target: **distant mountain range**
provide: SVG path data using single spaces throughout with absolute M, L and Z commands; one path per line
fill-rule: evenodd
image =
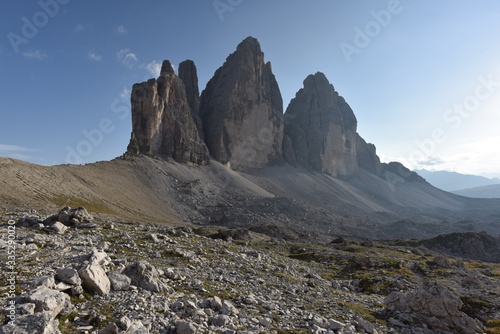
M 444 171 L 430 171 L 423 169 L 414 171 L 427 180 L 427 182 L 440 189 L 466 196 L 465 193 L 471 194 L 477 194 L 480 189 L 476 189 L 473 191 L 468 191 L 469 189 L 494 185 L 500 185 L 500 179 L 496 178 L 491 179 L 482 176 L 461 174 L 460 173 Z M 491 190 L 499 187 L 486 188 Z M 500 189 L 495 192 L 500 195 Z M 469 196 L 473 198 L 478 196 Z
M 475 198 L 500 198 L 500 184 L 493 184 L 491 185 L 484 186 L 480 187 L 477 187 L 466 189 L 451 192 L 458 195 Z

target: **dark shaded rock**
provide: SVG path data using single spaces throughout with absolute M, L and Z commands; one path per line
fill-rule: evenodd
M 35 333 L 50 334 L 58 334 L 62 333 L 58 330 L 59 321 L 54 319 L 54 318 L 50 312 L 41 312 L 34 314 L 28 315 L 24 315 L 16 317 L 15 325 L 10 325 L 10 324 L 0 327 L 0 334 L 31 334 Z
M 62 209 L 56 214 L 50 216 L 43 221 L 43 224 L 50 226 L 58 222 L 59 222 L 67 226 L 73 226 L 84 223 L 89 223 L 93 218 L 84 207 L 78 207 L 73 209 L 67 206 Z
M 202 122 L 199 114 L 200 112 L 200 96 L 198 82 L 197 70 L 195 65 L 192 60 L 187 60 L 180 63 L 178 71 L 179 77 L 183 82 L 185 86 L 187 101 L 191 111 L 191 114 L 199 132 L 200 138 L 204 138 Z
M 391 293 L 385 300 L 388 309 L 397 319 L 414 324 L 425 324 L 427 328 L 437 333 L 450 331 L 454 333 L 483 333 L 483 326 L 481 322 L 468 316 L 460 310 L 463 305 L 462 301 L 443 286 L 436 284 L 438 283 L 428 282 L 415 291 L 407 293 L 397 292 Z
M 467 233 L 453 233 L 440 235 L 436 237 L 418 242 L 420 244 L 429 249 L 446 253 L 452 255 L 476 260 L 500 263 L 500 238 L 489 235 L 485 233 L 465 232 Z
M 392 183 L 407 182 L 421 182 L 426 183 L 425 179 L 416 173 L 411 171 L 399 162 L 392 162 L 388 163 L 382 163 L 382 171 L 384 178 L 388 181 Z
M 175 74 L 175 73 L 171 64 L 169 60 L 164 60 L 162 64 L 161 70 L 160 73 L 160 77 L 162 76 L 166 76 L 171 74 Z
M 356 144 L 356 150 L 357 160 L 359 168 L 362 168 L 380 177 L 382 173 L 382 165 L 379 158 L 376 153 L 376 148 L 374 144 L 368 143 L 358 134 Z
M 283 129 L 283 111 L 282 98 L 278 85 L 272 72 L 270 63 L 264 63 L 264 55 L 261 50 L 259 42 L 251 36 L 238 45 L 237 50 L 229 56 L 223 66 L 216 71 L 213 78 L 209 81 L 201 96 L 201 115 L 206 142 L 211 155 L 214 159 L 235 169 L 260 168 L 267 167 L 280 160 L 282 155 Z
M 145 261 L 139 261 L 129 265 L 124 269 L 123 274 L 127 276 L 131 279 L 131 284 L 149 291 L 156 292 L 169 292 L 170 288 L 160 279 L 160 274 L 156 268 L 149 263 Z
M 127 153 L 138 154 L 143 154 L 164 159 L 172 158 L 179 162 L 185 163 L 190 162 L 198 164 L 206 164 L 210 160 L 207 148 L 200 136 L 196 125 L 193 119 L 186 94 L 185 86 L 182 80 L 175 75 L 170 62 L 164 61 L 162 66 L 161 75 L 158 79 L 151 79 L 146 82 L 133 85 L 131 100 L 132 110 L 132 134 L 130 143 L 127 149 Z
M 230 239 L 237 240 L 250 240 L 253 238 L 250 234 L 249 230 L 245 229 L 241 228 L 243 229 L 232 229 L 222 230 L 217 233 L 208 236 L 214 239 L 221 239 L 226 240 Z
M 323 73 L 319 72 L 313 75 L 309 75 L 304 81 L 304 88 L 300 89 L 288 107 L 284 117 L 285 123 L 285 135 L 286 153 L 285 160 L 292 164 L 296 163 L 319 172 L 337 176 L 348 176 L 354 174 L 358 168 L 356 153 L 357 135 L 356 131 L 357 121 L 352 110 L 342 97 L 336 92 Z

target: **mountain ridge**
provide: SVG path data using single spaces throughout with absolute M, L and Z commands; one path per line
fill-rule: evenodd
M 481 176 L 475 175 L 463 174 L 455 172 L 443 171 L 430 171 L 423 169 L 419 170 L 414 170 L 419 174 L 425 178 L 428 182 L 441 189 L 452 192 L 472 188 L 494 184 L 500 184 L 500 179 L 496 178 L 492 178 L 492 179 Z

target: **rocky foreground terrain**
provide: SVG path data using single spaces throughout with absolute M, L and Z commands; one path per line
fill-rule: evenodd
M 426 242 L 415 240 L 358 241 L 335 238 L 324 244 L 303 244 L 245 230 L 208 226 L 194 227 L 138 223 L 121 218 L 88 213 L 84 208 L 71 209 L 67 207 L 57 213 L 29 211 L 0 212 L 2 223 L 1 257 L 2 309 L 0 333 L 101 333 L 176 333 L 180 334 L 205 333 L 500 333 L 500 264 L 454 257 L 425 248 Z M 462 246 L 469 238 L 476 248 L 482 247 L 480 234 L 458 234 Z M 449 246 L 455 236 L 449 235 L 445 240 Z M 436 242 L 427 241 L 431 249 Z

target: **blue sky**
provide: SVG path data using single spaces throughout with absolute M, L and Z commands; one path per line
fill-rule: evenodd
M 167 58 L 175 65 L 186 59 L 193 59 L 197 65 L 201 91 L 216 70 L 243 39 L 251 35 L 260 41 L 266 60 L 271 62 L 282 92 L 285 109 L 308 74 L 322 71 L 354 110 L 358 120 L 358 131 L 366 140 L 375 144 L 383 161 L 397 160 L 412 168 L 424 168 L 500 177 L 500 112 L 500 2 L 492 0 L 470 1 L 390 0 L 355 1 L 253 0 L 113 1 L 41 0 L 37 1 L 3 1 L 0 15 L 0 156 L 7 156 L 45 165 L 73 162 L 84 163 L 111 159 L 124 153 L 130 137 L 131 125 L 128 98 L 132 85 L 157 75 L 161 62 Z

